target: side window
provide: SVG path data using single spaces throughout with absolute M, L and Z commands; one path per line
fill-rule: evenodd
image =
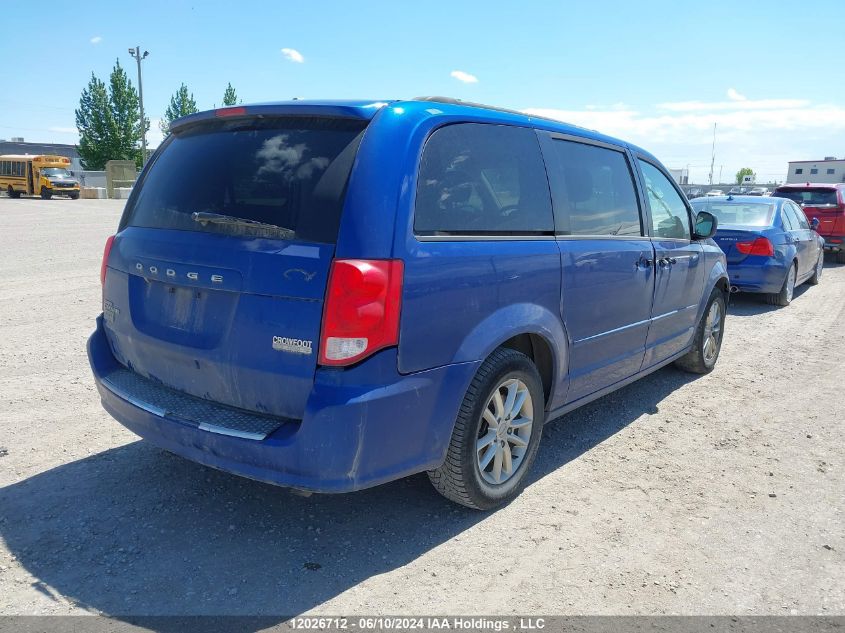
M 446 126 L 435 131 L 427 141 L 422 156 L 416 196 L 414 226 L 416 233 L 425 235 L 452 234 L 498 235 L 552 234 L 554 229 L 549 189 L 538 140 L 534 129 L 488 124 L 463 123 Z
M 784 204 L 781 210 L 781 218 L 784 230 L 788 231 L 797 230 L 799 225 L 794 221 L 792 216 L 789 212 L 790 208 L 790 205 Z
M 795 174 L 798 175 L 803 174 L 803 168 L 796 168 L 795 170 Z
M 691 234 L 689 217 L 686 206 L 681 197 L 667 177 L 656 167 L 647 162 L 640 160 L 639 162 L 643 173 L 651 214 L 654 237 L 681 239 L 691 239 Z
M 789 205 L 792 209 L 795 217 L 801 229 L 808 230 L 810 226 L 805 214 L 801 208 L 791 204 Z
M 559 233 L 565 235 L 605 235 L 638 236 L 643 235 L 639 206 L 628 161 L 623 152 L 574 141 L 554 139 L 546 142 L 548 171 L 554 201 L 556 228 Z

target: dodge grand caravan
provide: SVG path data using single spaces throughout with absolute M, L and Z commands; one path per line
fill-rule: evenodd
M 212 467 L 303 491 L 348 492 L 426 470 L 436 489 L 458 503 L 485 510 L 509 500 L 520 491 L 537 453 L 544 423 L 670 363 L 700 374 L 711 371 L 719 355 L 729 286 L 724 255 L 712 240 L 717 220 L 705 211 L 694 216 L 685 197 L 655 157 L 632 145 L 579 128 L 514 112 L 437 98 L 398 102 L 298 102 L 235 107 L 191 115 L 178 121 L 139 179 L 115 234 L 107 242 L 102 265 L 103 311 L 87 349 L 104 408 L 124 426 L 161 448 Z

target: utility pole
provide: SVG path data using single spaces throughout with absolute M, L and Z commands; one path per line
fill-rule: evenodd
M 715 159 L 715 150 L 716 128 L 716 123 L 714 122 L 713 138 L 711 156 L 711 166 L 709 176 L 709 185 L 713 185 L 713 179 Z
M 143 100 L 141 65 L 142 60 L 148 56 L 148 51 L 141 52 L 140 45 L 133 48 L 128 49 L 130 54 L 136 59 L 137 65 L 140 114 L 140 121 L 142 136 L 142 168 L 145 164 L 147 159 L 146 140 L 146 129 L 144 113 Z

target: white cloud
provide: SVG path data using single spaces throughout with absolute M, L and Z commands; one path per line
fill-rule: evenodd
M 287 60 L 297 63 L 304 63 L 305 60 L 303 55 L 297 50 L 292 48 L 282 48 L 281 52 Z
M 478 78 L 472 74 L 459 70 L 455 70 L 450 73 L 450 76 L 464 83 L 478 83 Z
M 93 37 L 89 40 L 91 44 L 95 45 L 100 43 L 101 42 L 103 38 L 102 37 L 98 35 Z
M 805 100 L 770 99 L 753 101 L 745 99 L 728 102 L 689 102 L 658 104 L 654 110 L 645 112 L 620 104 L 613 106 L 587 106 L 583 109 L 565 110 L 546 108 L 527 108 L 526 113 L 549 117 L 591 129 L 632 142 L 653 153 L 669 167 L 676 168 L 690 166 L 692 179 L 699 183 L 705 182 L 709 171 L 714 122 L 717 126 L 715 178 L 723 165 L 723 179 L 730 179 L 741 166 L 753 167 L 761 181 L 784 179 L 789 160 L 810 160 L 836 154 L 839 147 L 831 144 L 831 139 L 845 134 L 845 106 L 815 103 Z
M 148 150 L 158 147 L 164 139 L 164 135 L 161 129 L 161 117 L 156 118 L 150 118 L 150 126 L 146 136 Z
M 727 96 L 730 100 L 735 101 L 746 101 L 747 97 L 741 94 L 733 88 L 729 88 L 727 91 Z
M 673 102 L 657 104 L 659 109 L 677 112 L 710 111 L 739 110 L 770 110 L 803 108 L 810 105 L 810 101 L 801 99 L 775 99 L 749 100 L 745 98 L 736 100 L 713 102 L 693 101 Z

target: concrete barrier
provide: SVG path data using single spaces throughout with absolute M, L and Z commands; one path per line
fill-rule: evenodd
M 82 187 L 80 193 L 80 197 L 84 199 L 105 199 L 107 196 L 106 187 Z
M 114 199 L 128 199 L 132 191 L 132 187 L 114 187 Z

